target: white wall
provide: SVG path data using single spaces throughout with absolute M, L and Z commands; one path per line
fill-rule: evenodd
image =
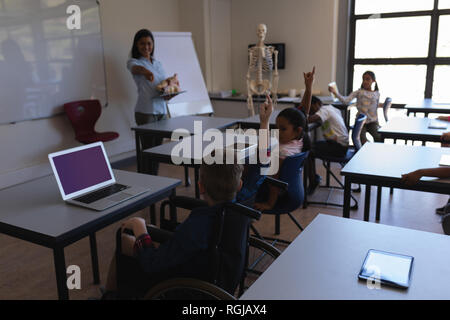
M 257 43 L 256 28 L 258 24 L 263 23 L 267 25 L 268 31 L 266 43 L 275 42 L 284 42 L 286 46 L 286 69 L 279 71 L 280 77 L 279 90 L 287 90 L 291 88 L 304 89 L 303 72 L 311 69 L 315 64 L 317 73 L 314 89 L 326 92 L 328 83 L 335 79 L 336 67 L 336 60 L 338 5 L 338 0 L 232 0 L 232 71 L 233 87 L 241 92 L 246 93 L 245 78 L 248 66 L 247 49 L 249 44 Z
M 191 32 L 194 42 L 206 85 L 209 91 L 230 90 L 232 86 L 231 66 L 232 62 L 231 49 L 231 25 L 232 21 L 231 12 L 231 0 L 180 0 L 180 25 L 181 31 Z
M 99 131 L 117 131 L 120 135 L 119 139 L 105 144 L 108 154 L 112 156 L 134 150 L 134 137 L 130 127 L 135 125 L 133 111 L 137 95 L 135 85 L 126 68 L 126 63 L 135 32 L 142 28 L 148 28 L 153 31 L 179 31 L 179 0 L 135 0 L 131 1 L 115 0 L 100 0 L 103 38 L 104 43 L 109 107 L 104 109 L 95 129 Z M 69 122 L 64 115 L 48 119 L 24 122 L 13 125 L 0 125 L 0 188 L 15 184 L 48 174 L 50 170 L 48 163 L 47 154 L 56 151 L 79 145 L 74 139 L 74 134 Z

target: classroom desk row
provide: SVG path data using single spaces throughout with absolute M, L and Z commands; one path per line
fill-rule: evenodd
M 346 168 L 353 168 L 348 171 L 344 169 L 341 174 L 354 183 L 361 181 L 365 182 L 366 176 L 361 175 L 365 170 L 372 175 L 371 170 L 381 166 L 372 164 L 372 159 L 393 159 L 385 163 L 392 165 L 398 160 L 397 166 L 398 170 L 404 170 L 393 175 L 399 180 L 388 184 L 384 178 L 379 181 L 370 180 L 372 184 L 364 183 L 369 191 L 371 185 L 378 186 L 376 216 L 378 221 L 380 216 L 381 187 L 386 186 L 404 188 L 399 182 L 400 175 L 408 172 L 403 165 L 403 154 L 407 154 L 410 149 L 406 148 L 369 144 L 360 151 L 361 155 L 352 159 Z M 200 117 L 190 116 L 171 119 L 134 128 L 137 144 L 142 136 L 149 134 L 162 137 L 169 137 L 174 130 L 185 127 L 187 135 L 194 135 L 194 121 L 201 121 L 203 130 L 214 128 L 222 130 L 232 127 L 250 128 L 259 129 L 259 115 L 243 119 Z M 432 119 L 424 118 L 406 117 L 408 118 L 396 118 L 391 120 L 379 131 L 383 139 L 391 139 L 418 140 L 424 142 L 440 142 L 442 133 L 446 132 L 446 129 L 431 129 L 427 126 Z M 165 145 L 155 147 L 138 152 L 137 159 L 151 159 L 158 162 L 171 163 L 171 151 L 178 142 L 172 142 Z M 429 148 L 422 149 L 418 148 L 413 148 L 417 154 L 411 154 L 407 160 L 422 159 L 422 153 L 435 151 L 437 158 L 441 152 L 445 154 L 445 150 Z M 419 161 L 410 167 L 415 169 L 427 167 L 435 167 L 439 165 L 439 160 L 428 158 L 429 162 Z M 200 197 L 197 185 L 198 179 L 198 166 L 194 165 L 194 157 L 191 166 L 195 167 L 196 197 Z M 368 219 L 370 192 L 366 192 L 365 219 Z M 270 121 L 271 128 L 275 128 L 275 121 L 280 111 L 276 110 L 271 116 Z M 434 191 L 438 189 L 431 188 L 426 191 L 441 193 L 446 193 L 446 191 Z M 317 129 L 317 124 L 310 124 L 309 131 Z M 344 205 L 343 216 L 348 216 L 348 210 Z M 385 177 L 382 171 L 384 167 L 382 165 L 378 177 Z M 348 193 L 344 191 L 344 203 L 347 199 Z M 395 154 L 395 158 L 391 157 Z M 144 163 L 140 167 L 144 167 Z

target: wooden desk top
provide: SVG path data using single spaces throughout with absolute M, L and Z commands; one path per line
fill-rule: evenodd
M 241 297 L 242 300 L 317 300 L 321 299 L 338 300 L 365 300 L 396 299 L 400 300 L 421 299 L 450 299 L 450 254 L 450 236 L 401 228 L 319 214 L 313 221 L 287 248 Z M 414 261 L 410 287 L 407 291 L 383 286 L 379 289 L 368 289 L 366 281 L 358 280 L 358 274 L 369 249 L 373 249 L 414 256 Z

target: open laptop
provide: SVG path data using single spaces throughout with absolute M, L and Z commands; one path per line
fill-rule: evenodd
M 140 187 L 121 184 L 117 183 L 112 170 L 102 142 L 99 142 L 87 145 L 54 153 L 48 155 L 52 168 L 62 196 L 63 200 L 69 203 L 99 211 L 106 209 L 131 198 L 148 191 L 148 189 Z

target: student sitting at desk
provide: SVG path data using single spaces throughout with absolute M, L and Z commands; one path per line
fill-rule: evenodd
M 303 111 L 293 108 L 288 108 L 279 113 L 276 119 L 276 127 L 279 131 L 279 168 L 283 166 L 283 161 L 286 157 L 306 151 L 311 149 L 311 143 L 308 134 L 306 117 Z M 256 209 L 261 211 L 273 209 L 278 199 L 279 193 L 279 189 L 275 186 L 269 186 L 268 199 L 263 202 L 257 202 L 253 205 Z M 312 72 L 304 73 L 306 90 L 301 105 L 304 106 L 304 110 L 310 110 L 312 86 L 314 79 L 315 67 Z M 261 123 L 268 123 L 273 109 L 272 102 L 269 96 L 266 102 L 261 109 L 260 113 Z M 278 178 L 278 173 L 273 177 Z
M 307 127 L 304 113 L 301 108 L 297 110 L 293 108 L 289 108 L 282 111 L 277 117 L 276 122 L 280 134 L 279 139 L 280 144 L 279 149 L 280 153 L 279 158 L 279 168 L 281 167 L 283 159 L 290 155 L 302 152 L 310 149 L 311 144 L 308 134 L 302 134 L 307 131 Z M 246 165 L 244 170 L 243 179 L 243 188 L 238 192 L 237 201 L 247 206 L 253 206 L 260 210 L 271 210 L 275 205 L 279 191 L 276 187 L 270 187 L 269 196 L 266 202 L 254 203 L 255 197 L 259 188 L 264 181 L 265 177 L 260 174 L 261 165 Z M 269 120 L 273 110 L 273 104 L 270 96 L 267 96 L 265 103 L 260 106 L 260 129 L 264 129 L 269 130 Z M 312 91 L 312 85 L 314 80 L 315 68 L 313 68 L 312 72 L 304 73 L 306 91 L 300 104 L 309 110 L 311 101 Z
M 312 194 L 320 183 L 320 178 L 317 177 L 315 163 L 315 157 L 319 155 L 337 157 L 345 157 L 347 153 L 349 144 L 349 134 L 344 121 L 339 110 L 330 105 L 322 105 L 322 101 L 313 95 L 309 112 L 308 122 L 321 124 L 322 133 L 325 140 L 315 142 L 312 148 L 309 160 L 310 168 L 309 172 L 310 176 L 310 184 L 308 193 Z
M 369 132 L 373 138 L 375 142 L 383 142 L 381 136 L 378 132 L 379 127 L 377 111 L 378 113 L 380 95 L 378 86 L 374 72 L 366 71 L 363 75 L 363 81 L 360 89 L 351 93 L 347 98 L 339 94 L 335 88 L 330 86 L 329 91 L 335 95 L 338 99 L 344 103 L 349 103 L 356 97 L 357 101 L 356 105 L 358 110 L 357 118 L 361 113 L 367 115 L 367 120 L 362 129 L 360 138 L 363 145 L 368 141 L 365 133 Z
M 207 275 L 209 266 L 207 250 L 212 236 L 213 226 L 217 213 L 217 208 L 220 204 L 234 200 L 237 192 L 241 186 L 242 165 L 236 164 L 217 164 L 207 165 L 203 164 L 200 169 L 200 178 L 199 182 L 200 192 L 210 207 L 195 208 L 183 223 L 179 225 L 171 238 L 156 248 L 152 245 L 152 234 L 149 234 L 144 219 L 134 218 L 127 220 L 122 226 L 122 232 L 126 229 L 133 231 L 134 236 L 122 233 L 122 253 L 134 258 L 136 270 L 131 271 L 129 275 L 132 286 L 137 288 L 136 296 L 144 295 L 156 282 L 164 280 L 160 278 L 162 273 L 165 277 L 199 277 Z M 110 267 L 104 298 L 113 296 L 117 290 L 116 262 L 114 257 Z M 156 233 L 162 231 L 154 228 Z

